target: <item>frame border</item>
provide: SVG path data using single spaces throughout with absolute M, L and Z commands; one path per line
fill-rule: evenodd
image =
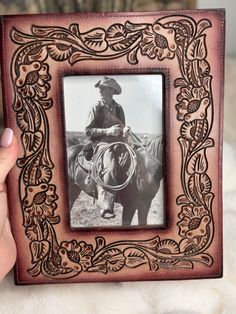
M 19 185 L 19 194 L 23 217 L 23 222 L 31 256 L 31 266 L 27 271 L 32 283 L 35 277 L 40 277 L 40 282 L 67 281 L 73 278 L 86 273 L 90 282 L 89 273 L 102 273 L 107 275 L 137 268 L 143 273 L 147 272 L 146 266 L 152 274 L 149 279 L 159 279 L 157 274 L 160 269 L 166 269 L 166 279 L 172 279 L 171 270 L 181 270 L 182 278 L 197 278 L 199 273 L 194 271 L 199 263 L 210 269 L 214 263 L 214 257 L 207 251 L 215 240 L 213 207 L 215 195 L 212 191 L 213 180 L 208 174 L 208 165 L 210 161 L 207 155 L 209 148 L 222 146 L 222 123 L 219 118 L 219 140 L 211 136 L 214 119 L 212 80 L 211 65 L 207 58 L 210 53 L 207 49 L 207 29 L 214 27 L 208 17 L 197 20 L 190 16 L 203 11 L 180 11 L 176 14 L 162 12 L 160 17 L 154 23 L 129 21 L 110 24 L 107 28 L 97 27 L 80 32 L 78 24 L 73 23 L 68 27 L 32 25 L 30 33 L 22 31 L 14 26 L 11 31 L 11 40 L 15 46 L 10 67 L 12 82 L 15 98 L 13 107 L 24 153 L 18 160 L 17 165 L 20 170 Z M 50 59 L 56 62 L 69 62 L 73 68 L 77 62 L 114 60 L 127 57 L 128 66 L 136 66 L 146 58 L 152 60 L 156 59 L 161 62 L 166 59 L 178 61 L 178 69 L 181 76 L 174 79 L 174 87 L 179 90 L 176 99 L 177 120 L 181 123 L 178 135 L 178 141 L 181 151 L 181 185 L 184 192 L 176 198 L 176 205 L 181 208 L 177 216 L 178 235 L 174 239 L 162 238 L 158 235 L 147 239 L 123 240 L 110 242 L 103 236 L 94 237 L 94 245 L 78 239 L 59 241 L 56 230 L 61 218 L 57 213 L 57 186 L 52 183 L 54 164 L 50 155 L 49 122 L 48 113 L 53 106 L 54 98 L 49 96 L 51 87 Z M 219 10 L 204 12 L 219 14 L 221 19 L 221 40 L 224 29 L 224 12 Z M 220 277 L 222 273 L 222 260 L 217 271 L 206 276 Z M 88 14 L 102 19 L 107 16 L 121 17 L 122 14 L 94 15 Z M 221 204 L 221 177 L 218 187 L 219 204 Z M 135 15 L 141 19 L 142 15 L 123 14 L 131 20 Z M 222 162 L 222 150 L 218 149 L 220 167 Z M 156 16 L 147 12 L 146 17 Z M 99 277 L 98 281 L 110 280 Z M 221 102 L 223 93 L 221 89 L 220 94 Z M 184 270 L 188 270 L 188 274 L 184 275 Z M 142 275 L 135 278 L 142 279 Z

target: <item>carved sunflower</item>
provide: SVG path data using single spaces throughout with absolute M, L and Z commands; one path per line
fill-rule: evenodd
M 150 26 L 142 32 L 142 40 L 140 44 L 142 54 L 147 55 L 152 59 L 156 58 L 157 56 L 158 60 L 162 60 L 166 58 L 170 59 L 174 58 L 175 52 L 177 45 L 175 41 L 175 33 L 174 29 L 170 28 L 165 28 L 158 23 L 155 24 L 151 26 Z
M 63 267 L 70 268 L 79 273 L 82 271 L 86 271 L 92 264 L 92 256 L 94 256 L 93 247 L 82 241 L 78 243 L 76 240 L 73 240 L 69 242 L 65 241 L 61 243 L 61 247 L 59 250 L 59 256 L 60 254 L 62 260 L 61 264 Z
M 193 238 L 199 236 L 204 236 L 206 233 L 206 228 L 210 221 L 210 219 L 208 211 L 202 206 L 195 206 L 192 204 L 188 204 L 190 205 L 184 206 L 182 207 L 182 211 L 180 212 L 179 217 L 181 219 L 178 223 L 179 229 L 179 234 L 184 237 L 191 238 Z
M 50 86 L 48 82 L 51 78 L 51 77 L 48 72 L 49 66 L 46 64 L 38 62 L 33 62 L 30 64 L 26 64 L 20 65 L 19 70 L 19 75 L 16 80 L 16 85 L 20 94 L 25 98 L 30 97 L 28 98 L 33 98 L 37 99 L 46 98 L 47 96 L 47 92 L 50 88 Z
M 178 110 L 178 114 L 177 116 L 178 120 L 182 121 L 184 120 L 189 122 L 190 121 L 197 119 L 204 119 L 206 116 L 206 110 L 210 103 L 208 92 L 202 87 L 194 87 L 193 89 L 192 85 L 189 85 L 189 86 L 181 88 L 181 92 L 177 97 L 177 98 L 179 102 L 176 106 L 177 112 Z
M 26 195 L 24 199 L 23 200 L 23 205 L 25 206 L 25 210 L 28 218 L 31 217 L 37 217 L 48 218 L 53 217 L 54 213 L 55 210 L 57 206 L 55 202 L 56 198 L 57 200 L 57 196 L 55 193 L 55 186 L 53 185 L 49 185 L 45 183 L 35 186 L 28 186 L 26 191 Z

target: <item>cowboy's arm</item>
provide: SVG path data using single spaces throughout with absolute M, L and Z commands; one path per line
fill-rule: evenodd
M 97 126 L 96 119 L 97 121 L 96 116 L 97 116 L 96 107 L 90 111 L 86 128 L 85 129 L 85 134 L 90 137 L 93 138 L 95 138 L 99 136 L 115 136 L 119 134 L 120 132 L 120 130 L 119 125 L 115 125 L 109 128 L 98 128 Z
M 96 125 L 96 108 L 92 108 L 92 109 L 89 114 L 88 119 L 88 121 L 85 130 L 85 134 L 91 138 L 103 135 L 106 135 L 106 129 L 104 128 L 98 128 Z
M 118 109 L 119 107 L 118 114 L 118 118 L 122 123 L 124 127 L 125 125 L 125 116 L 124 111 L 122 107 L 123 106 L 121 106 L 119 105 Z

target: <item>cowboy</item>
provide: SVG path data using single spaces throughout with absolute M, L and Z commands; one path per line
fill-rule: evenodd
M 94 86 L 99 89 L 101 98 L 92 109 L 89 114 L 87 125 L 85 129 L 85 133 L 90 139 L 93 145 L 93 147 L 96 146 L 96 153 L 98 153 L 109 143 L 122 142 L 128 131 L 128 127 L 125 127 L 125 117 L 123 109 L 113 98 L 113 95 L 117 95 L 121 94 L 122 90 L 120 86 L 115 79 L 108 77 L 104 77 L 104 79 L 98 81 Z M 102 169 L 103 181 L 106 185 L 115 186 L 117 183 L 117 167 L 114 149 L 111 148 L 106 150 L 102 157 Z M 104 218 L 115 218 L 114 209 L 114 203 L 116 195 L 116 192 L 110 189 L 106 189 L 98 184 L 98 204 L 101 209 L 101 216 Z

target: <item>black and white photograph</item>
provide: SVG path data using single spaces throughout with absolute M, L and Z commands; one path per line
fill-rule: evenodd
M 130 227 L 160 226 L 164 224 L 163 156 L 163 141 L 164 137 L 163 130 L 164 117 L 163 108 L 163 76 L 159 74 L 129 74 L 125 75 L 76 75 L 63 77 L 63 82 L 65 125 L 67 152 L 68 193 L 71 228 L 112 227 Z

